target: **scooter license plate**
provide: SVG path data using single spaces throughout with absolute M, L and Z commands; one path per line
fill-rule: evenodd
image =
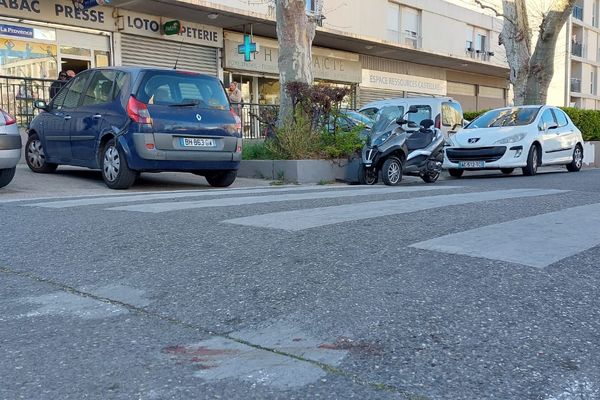
M 483 161 L 460 161 L 459 163 L 459 167 L 462 168 L 466 169 L 473 168 L 484 168 L 485 166 L 485 162 Z

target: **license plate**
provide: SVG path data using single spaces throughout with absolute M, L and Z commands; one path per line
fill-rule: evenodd
M 185 147 L 215 147 L 215 142 L 213 139 L 197 138 L 180 138 L 180 144 Z
M 459 163 L 459 167 L 462 168 L 484 168 L 485 166 L 485 162 L 483 161 L 460 161 Z

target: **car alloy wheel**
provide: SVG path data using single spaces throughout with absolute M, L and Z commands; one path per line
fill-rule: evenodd
M 103 171 L 104 176 L 108 181 L 113 182 L 118 178 L 121 167 L 121 161 L 120 156 L 118 151 L 114 145 L 110 145 L 106 147 L 104 154 Z
M 577 169 L 581 169 L 583 162 L 583 153 L 580 147 L 578 146 L 577 146 L 574 152 L 574 164 Z

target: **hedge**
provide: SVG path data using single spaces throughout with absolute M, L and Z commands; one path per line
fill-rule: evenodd
M 589 110 L 570 107 L 560 107 L 571 119 L 576 126 L 581 130 L 584 140 L 589 141 L 596 141 L 600 140 L 600 110 Z M 489 110 L 480 110 L 482 111 L 468 112 L 464 112 L 464 119 L 471 121 Z

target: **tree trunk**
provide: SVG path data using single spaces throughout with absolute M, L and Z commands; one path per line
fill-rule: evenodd
M 537 43 L 529 64 L 529 75 L 526 86 L 524 104 L 546 104 L 548 89 L 554 73 L 554 66 L 556 47 L 558 36 L 562 28 L 570 16 L 576 0 L 555 0 L 550 7 L 550 9 L 543 19 L 539 29 L 539 37 Z
M 503 6 L 504 22 L 503 29 L 500 35 L 500 42 L 504 45 L 510 70 L 510 81 L 513 85 L 514 97 L 514 105 L 520 105 L 524 104 L 529 71 L 529 64 L 531 56 L 531 32 L 529 26 L 526 4 L 526 0 L 503 0 Z
M 292 110 L 292 102 L 286 91 L 286 84 L 291 81 L 313 84 L 312 63 L 312 43 L 315 35 L 316 25 L 312 18 L 308 17 L 306 10 L 306 0 L 276 0 L 276 14 L 279 55 L 278 63 L 280 76 L 280 110 L 278 118 L 279 126 L 291 116 Z

